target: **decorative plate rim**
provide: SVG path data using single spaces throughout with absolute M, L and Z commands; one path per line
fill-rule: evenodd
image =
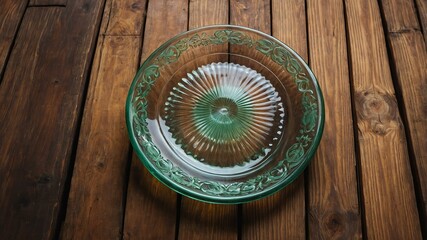
M 247 202 L 268 196 L 278 191 L 293 182 L 305 169 L 312 159 L 319 144 L 323 133 L 325 115 L 324 108 L 324 99 L 319 85 L 317 79 L 310 68 L 300 56 L 291 48 L 274 37 L 256 30 L 245 27 L 233 25 L 212 25 L 198 28 L 183 32 L 175 36 L 164 43 L 154 51 L 149 56 L 140 67 L 131 84 L 126 102 L 125 113 L 127 129 L 133 147 L 138 157 L 152 175 L 156 177 L 161 182 L 173 190 L 186 196 L 197 200 L 212 203 L 235 204 Z M 143 72 L 153 65 L 151 62 L 155 57 L 159 58 L 163 52 L 169 48 L 173 42 L 185 35 L 191 38 L 196 33 L 200 31 L 209 29 L 228 30 L 241 30 L 255 33 L 263 37 L 256 41 L 249 44 L 257 44 L 260 40 L 265 40 L 264 44 L 274 44 L 273 47 L 281 47 L 292 55 L 302 66 L 298 65 L 307 71 L 313 85 L 316 97 L 316 117 L 320 118 L 316 120 L 317 127 L 310 130 L 315 132 L 314 139 L 310 139 L 310 144 L 304 153 L 298 157 L 299 161 L 291 173 L 276 181 L 272 185 L 265 189 L 244 195 L 237 195 L 219 196 L 204 194 L 190 189 L 178 183 L 161 173 L 161 170 L 157 169 L 142 150 L 134 130 L 134 118 L 136 114 L 133 104 L 133 97 L 136 85 Z M 272 58 L 272 60 L 279 64 L 270 53 L 269 54 L 262 44 L 257 50 L 266 55 Z M 290 148 L 286 150 L 288 153 L 294 144 Z M 227 37 L 227 44 L 230 41 Z M 298 88 L 299 92 L 303 91 Z M 282 159 L 280 162 L 286 161 Z

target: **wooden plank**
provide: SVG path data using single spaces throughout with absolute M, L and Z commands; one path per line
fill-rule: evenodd
M 8 57 L 12 48 L 13 41 L 18 30 L 19 25 L 24 15 L 25 10 L 28 0 L 6 0 L 1 3 L 2 5 L 0 9 L 0 62 L 0 78 L 2 77 L 6 63 Z M 2 78 L 0 82 L 1 83 Z
M 381 2 L 387 25 L 387 33 L 395 68 L 397 81 L 403 100 L 405 112 L 416 168 L 415 174 L 421 197 L 421 207 L 418 212 L 422 217 L 424 229 L 424 233 L 427 234 L 427 140 L 427 103 L 427 57 L 426 48 L 416 15 L 416 11 L 412 1 L 394 0 L 396 1 L 384 0 Z
M 188 20 L 188 0 L 180 0 L 175 2 L 171 0 L 163 0 L 159 1 L 155 1 L 149 2 L 147 19 L 145 27 L 145 35 L 143 43 L 144 46 L 141 57 L 141 61 L 143 61 L 156 49 L 163 43 L 179 33 L 187 30 Z M 168 10 L 172 9 L 176 10 L 174 14 Z
M 102 43 L 97 53 L 93 67 L 92 78 L 80 135 L 76 160 L 68 203 L 66 220 L 63 229 L 63 239 L 115 239 L 120 238 L 124 211 L 123 207 L 124 195 L 127 178 L 126 168 L 129 155 L 129 148 L 127 132 L 123 116 L 125 99 L 129 88 L 129 79 L 132 79 L 139 62 L 139 56 L 140 38 L 136 37 L 106 36 L 99 39 Z
M 30 6 L 64 6 L 65 8 L 67 1 L 67 0 L 30 0 L 29 5 Z
M 398 34 L 413 31 L 420 31 L 420 27 L 418 21 L 416 13 L 415 4 L 413 1 L 395 0 L 389 1 L 391 0 L 382 0 L 380 2 L 385 15 L 386 24 L 387 28 L 386 31 L 392 33 L 396 33 Z
M 404 130 L 399 113 L 392 81 L 378 4 L 376 1 L 346 1 L 346 7 L 351 55 L 352 74 L 355 108 L 357 115 L 358 139 L 360 155 L 360 163 L 363 197 L 365 210 L 366 232 L 367 237 L 371 239 L 421 239 L 421 233 L 419 220 Z
M 308 218 L 309 239 L 358 239 L 362 237 L 360 216 L 357 191 L 356 163 L 353 131 L 349 76 L 343 4 L 341 0 L 332 0 L 325 2 L 310 0 L 307 3 L 308 27 L 310 62 L 311 67 L 317 77 L 323 92 L 325 104 L 325 116 L 326 122 L 322 139 L 316 155 L 308 169 L 308 200 Z
M 130 83 L 139 64 L 139 56 L 141 41 L 141 36 L 129 36 L 128 33 L 134 33 L 136 28 L 140 28 L 145 19 L 143 15 L 145 0 L 133 1 L 135 0 L 121 1 L 122 4 L 133 10 L 132 3 L 143 8 L 138 8 L 131 14 L 124 9 L 117 14 L 109 14 L 118 10 L 110 9 L 118 6 L 109 0 L 106 5 L 99 35 L 85 109 L 82 122 L 68 203 L 65 223 L 62 229 L 62 239 L 114 239 L 121 238 L 122 230 L 122 221 L 124 213 L 124 198 L 128 178 L 126 170 L 129 156 L 129 143 L 123 114 L 125 101 Z M 113 22 L 122 27 L 118 33 L 126 36 L 110 36 L 109 28 Z
M 254 202 L 243 204 L 242 217 L 242 239 L 305 239 L 305 231 L 304 180 L 302 176 L 299 180 L 287 188 L 267 198 Z M 231 23 L 251 27 L 270 34 L 271 25 L 273 25 L 273 35 L 283 40 L 288 36 L 286 40 L 292 41 L 296 46 L 304 49 L 303 52 L 306 53 L 305 20 L 305 5 L 304 1 L 290 1 L 272 1 L 273 6 L 270 6 L 268 1 L 233 1 L 231 4 Z M 283 34 L 286 28 L 292 29 L 297 35 Z M 270 7 L 272 11 L 273 24 L 270 20 Z M 294 19 L 293 20 L 293 16 L 298 16 Z M 295 21 L 298 19 L 303 21 Z
M 5 239 L 51 239 L 55 237 L 59 213 L 62 206 L 62 197 L 76 130 L 88 68 L 93 52 L 94 39 L 99 25 L 103 2 L 76 0 L 66 8 L 29 8 L 26 13 L 16 40 L 16 51 L 13 51 L 0 90 L 0 125 L 0 198 L 0 236 Z
M 243 205 L 242 216 L 242 239 L 305 239 L 305 224 L 304 179 L 303 175 L 293 183 L 284 189 L 270 197 Z
M 128 194 L 126 206 L 124 229 L 124 239 L 175 239 L 176 210 L 177 206 L 176 201 L 177 197 L 175 193 L 155 179 L 151 175 L 134 154 L 132 161 L 128 190 Z
M 183 239 L 237 239 L 238 230 L 237 225 L 237 206 L 229 205 L 216 205 L 199 202 L 183 196 L 181 204 L 180 221 L 180 226 L 178 238 Z M 220 24 L 228 24 L 228 19 L 229 9 L 227 0 L 217 0 L 211 1 L 198 0 L 194 1 L 190 1 L 189 24 L 190 29 L 207 25 Z
M 228 24 L 229 12 L 229 4 L 228 0 L 216 0 L 212 1 L 200 0 L 191 0 L 189 5 L 190 9 L 189 20 L 189 28 L 195 28 L 203 26 L 218 24 Z
M 146 9 L 146 5 L 147 0 L 111 0 L 111 7 L 108 8 L 108 12 L 109 17 L 105 27 L 104 35 L 115 36 L 141 36 L 142 34 L 145 19 Z
M 162 184 L 151 175 L 144 167 L 135 154 L 132 159 L 125 215 L 124 234 L 124 239 L 175 239 L 175 232 L 177 201 L 177 194 Z M 177 1 L 167 0 L 159 0 L 157 1 L 149 1 L 148 6 L 142 54 L 141 59 L 143 60 L 161 44 L 178 33 L 186 30 L 187 26 L 187 22 L 188 0 L 182 0 Z
M 248 0 L 242 1 L 238 0 L 236 1 L 230 1 L 230 22 L 231 24 L 247 26 L 247 27 L 259 30 L 270 34 L 271 27 L 270 10 L 270 1 L 258 0 Z
M 427 44 L 427 1 L 425 0 L 416 0 L 416 5 L 418 9 L 419 19 L 420 17 L 420 23 L 422 27 L 424 35 L 424 39 L 426 46 Z
M 233 205 L 218 205 L 199 202 L 185 197 L 183 197 L 181 204 L 180 220 L 179 239 L 216 239 L 220 240 L 225 239 L 237 239 L 238 232 L 237 225 L 237 206 Z
M 307 39 L 306 28 L 307 28 L 306 11 L 306 5 L 304 0 L 292 0 L 288 1 L 272 0 L 272 32 L 273 36 L 277 38 L 289 46 L 293 49 L 308 63 Z

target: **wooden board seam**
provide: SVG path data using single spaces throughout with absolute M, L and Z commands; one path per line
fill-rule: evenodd
M 361 229 L 362 239 L 367 239 L 366 223 L 365 212 L 365 200 L 363 192 L 363 186 L 361 160 L 359 141 L 359 135 L 357 123 L 356 119 L 357 115 L 355 103 L 355 91 L 354 82 L 353 75 L 354 77 L 353 68 L 351 62 L 351 45 L 350 41 L 348 19 L 347 12 L 345 8 L 345 4 L 344 2 L 343 8 L 345 32 L 347 59 L 349 83 L 350 90 L 351 108 L 353 128 L 353 133 L 354 149 L 356 162 L 355 169 L 356 173 L 357 189 L 357 194 L 359 206 L 360 219 L 361 223 Z
M 3 80 L 4 74 L 8 65 L 9 61 L 9 59 L 14 48 L 15 48 L 15 44 L 19 29 L 21 28 L 21 25 L 27 10 L 29 2 L 27 1 L 26 5 L 21 16 L 18 24 L 15 30 L 15 31 L 11 45 L 10 45 L 7 53 L 5 59 L 3 66 L 0 65 L 0 87 L 1 85 Z M 4 34 L 3 32 L 2 34 Z

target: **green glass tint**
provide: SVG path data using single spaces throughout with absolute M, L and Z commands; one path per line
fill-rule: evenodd
M 136 75 L 129 92 L 126 108 L 126 116 L 129 135 L 134 148 L 139 157 L 152 174 L 169 187 L 180 193 L 199 200 L 216 203 L 239 203 L 261 198 L 277 191 L 293 181 L 305 168 L 314 154 L 322 134 L 324 119 L 323 101 L 321 91 L 313 74 L 301 58 L 291 49 L 276 39 L 260 32 L 243 27 L 225 25 L 200 28 L 180 34 L 159 47 L 144 63 Z
M 278 94 L 268 80 L 252 69 L 231 63 L 213 63 L 201 67 L 190 73 L 178 83 L 178 87 L 174 87 L 166 103 L 166 125 L 177 143 L 189 154 L 198 160 L 214 166 L 230 167 L 256 159 L 259 154 L 265 155 L 266 149 L 269 145 L 267 141 L 271 141 L 271 136 L 284 127 L 282 123 L 274 120 L 279 118 L 278 114 L 285 114 Z

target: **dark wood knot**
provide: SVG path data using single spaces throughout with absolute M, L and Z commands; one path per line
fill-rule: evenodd
M 140 10 L 141 8 L 141 4 L 138 2 L 133 3 L 131 5 L 131 9 L 134 10 Z
M 392 130 L 400 126 L 400 122 L 398 114 L 398 109 L 396 101 L 393 95 L 385 94 L 370 90 L 367 91 L 359 92 L 355 95 L 355 100 L 357 107 L 357 113 L 360 121 L 366 121 L 369 125 L 372 132 L 378 135 L 384 136 Z
M 46 174 L 42 174 L 44 175 L 39 176 L 36 181 L 38 185 L 39 184 L 47 184 L 51 182 L 52 180 L 52 176 Z
M 106 167 L 105 163 L 103 162 L 105 161 L 97 161 L 95 165 L 97 170 L 100 171 L 104 171 Z
M 339 214 L 333 213 L 327 215 L 324 220 L 325 220 L 325 227 L 330 231 L 328 232 L 335 233 L 332 235 L 337 235 L 335 234 L 341 235 L 345 230 L 345 219 Z

